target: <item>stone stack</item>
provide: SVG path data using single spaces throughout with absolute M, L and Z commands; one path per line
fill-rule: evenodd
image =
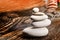
M 32 27 L 25 28 L 23 31 L 25 33 L 29 34 L 29 35 L 38 37 L 42 36 L 46 36 L 48 33 L 49 32 L 47 28 L 45 28 L 51 24 L 51 20 L 49 20 L 47 15 L 41 12 L 40 13 L 38 8 L 34 8 L 33 11 L 36 12 L 32 15 L 31 16 L 32 21 L 33 19 L 32 26 Z

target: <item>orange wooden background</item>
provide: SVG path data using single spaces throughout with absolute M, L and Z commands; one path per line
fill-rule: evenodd
M 36 6 L 40 5 L 40 6 L 44 4 L 43 0 L 42 1 L 40 0 L 0 0 L 0 11 L 6 11 L 19 10 L 28 9 Z M 32 7 L 32 5 L 33 5 L 33 6 Z

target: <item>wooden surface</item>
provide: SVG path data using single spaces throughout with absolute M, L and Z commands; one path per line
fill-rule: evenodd
M 54 19 L 54 20 L 52 20 L 52 24 L 50 26 L 47 27 L 49 29 L 49 34 L 46 36 L 45 37 L 33 37 L 26 34 L 25 34 L 22 32 L 23 29 L 26 28 L 25 26 L 27 25 L 21 25 L 20 22 L 16 25 L 12 29 L 17 28 L 16 30 L 13 30 L 11 31 L 11 28 L 10 31 L 7 31 L 6 33 L 0 34 L 0 40 L 60 40 L 60 19 Z M 24 18 L 22 18 L 23 20 Z M 2 31 L 0 30 L 0 32 Z M 25 13 L 26 11 L 24 13 Z M 6 14 L 4 13 L 4 14 Z M 30 11 L 29 11 L 30 12 Z M 26 17 L 27 18 L 27 17 Z M 0 28 L 1 29 L 1 28 Z M 3 29 L 4 30 L 4 29 Z
M 18 29 L 14 31 L 4 34 L 2 34 L 2 37 L 0 34 L 0 40 L 60 40 L 60 18 L 59 20 L 57 19 L 58 20 L 53 20 L 51 25 L 48 27 L 47 27 L 49 30 L 49 34 L 47 36 L 43 37 L 32 37 L 28 35 L 23 33 L 22 30 L 18 30 Z M 23 27 L 22 27 L 23 29 L 25 28 Z M 19 25 L 18 24 L 18 26 L 19 26 Z M 19 27 L 19 29 L 20 29 L 20 28 Z

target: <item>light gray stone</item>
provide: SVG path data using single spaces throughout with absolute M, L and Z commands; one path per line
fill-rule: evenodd
M 48 18 L 48 16 L 47 15 L 39 16 L 32 15 L 31 18 L 34 20 L 43 20 Z
M 46 27 L 42 28 L 37 28 L 30 27 L 26 28 L 22 31 L 25 33 L 29 35 L 37 37 L 44 36 L 48 35 L 48 29 Z
M 44 20 L 35 22 L 34 22 L 31 24 L 35 27 L 42 27 L 49 26 L 51 24 L 51 20 L 47 19 Z

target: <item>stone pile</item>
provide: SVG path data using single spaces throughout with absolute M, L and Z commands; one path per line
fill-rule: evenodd
M 47 28 L 45 28 L 51 24 L 51 20 L 49 20 L 47 15 L 41 12 L 40 13 L 38 8 L 34 8 L 33 10 L 35 13 L 34 12 L 32 16 L 31 14 L 31 19 L 33 20 L 32 25 L 32 27 L 28 27 L 23 30 L 23 32 L 29 34 L 29 35 L 38 37 L 42 36 L 46 36 L 48 33 L 49 32 Z

